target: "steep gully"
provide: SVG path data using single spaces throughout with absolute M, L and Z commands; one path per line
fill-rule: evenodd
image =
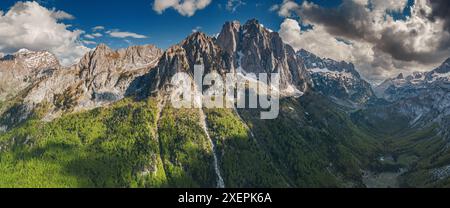
M 215 171 L 217 178 L 217 188 L 225 188 L 225 184 L 221 174 L 220 169 L 218 162 L 218 159 L 216 151 L 215 144 L 210 135 L 208 131 L 206 116 L 201 108 L 199 108 L 200 122 L 207 137 L 210 142 L 212 147 L 213 159 L 214 159 L 213 163 Z

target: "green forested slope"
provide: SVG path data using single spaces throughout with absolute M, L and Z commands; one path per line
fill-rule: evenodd
M 0 157 L 0 187 L 216 187 L 217 177 L 214 171 L 212 147 L 200 123 L 199 109 L 175 109 L 165 106 L 160 113 L 155 97 L 144 101 L 126 99 L 109 107 L 95 109 L 90 111 L 66 115 L 49 123 L 39 122 L 39 113 L 26 122 L 6 133 L 0 135 L 1 152 Z M 259 111 L 244 109 L 239 111 L 240 116 L 232 109 L 204 109 L 209 134 L 216 145 L 219 168 L 227 187 L 363 187 L 361 170 L 372 167 L 382 147 L 379 142 L 352 123 L 350 117 L 325 98 L 314 94 L 309 94 L 299 98 L 289 98 L 281 100 L 281 112 L 279 118 L 274 120 L 259 120 Z

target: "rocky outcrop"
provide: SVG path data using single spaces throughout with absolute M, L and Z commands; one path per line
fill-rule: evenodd
M 150 74 L 144 83 L 149 83 L 150 87 L 150 92 L 154 93 L 165 87 L 170 86 L 170 79 L 178 72 L 185 72 L 192 76 L 194 73 L 194 65 L 204 65 L 205 74 L 211 72 L 216 72 L 223 76 L 228 73 L 240 74 L 245 76 L 251 73 L 258 75 L 261 73 L 280 73 L 280 88 L 282 96 L 291 96 L 300 94 L 308 89 L 309 84 L 307 75 L 302 63 L 296 56 L 294 50 L 289 46 L 283 43 L 281 39 L 277 33 L 272 32 L 265 28 L 255 20 L 250 20 L 244 26 L 235 21 L 226 23 L 217 38 L 213 38 L 199 32 L 194 33 L 178 44 L 169 48 L 164 54 L 160 60 L 159 65 Z
M 295 52 L 291 46 L 284 44 L 278 33 L 268 30 L 256 20 L 251 20 L 241 26 L 239 22 L 230 22 L 226 23 L 218 37 L 216 42 L 224 51 L 229 58 L 227 62 L 230 64 L 231 70 L 246 73 L 280 73 L 281 88 L 284 92 L 295 89 L 303 92 L 308 90 L 309 79 L 307 74 L 300 59 L 296 57 Z
M 87 54 L 82 58 L 78 64 L 68 68 L 61 68 L 44 77 L 37 79 L 26 89 L 21 92 L 21 100 L 13 106 L 3 115 L 2 122 L 12 124 L 17 123 L 25 119 L 37 108 L 44 114 L 44 120 L 51 120 L 65 112 L 70 111 L 77 111 L 90 109 L 115 102 L 123 98 L 133 80 L 147 73 L 158 64 L 158 60 L 162 54 L 161 50 L 152 45 L 140 46 L 135 46 L 125 49 L 113 50 L 104 45 L 99 45 L 98 47 Z
M 56 57 L 51 53 L 44 51 L 38 51 L 36 52 L 23 49 L 14 54 L 3 56 L 0 60 L 0 101 L 4 101 L 12 98 L 20 92 L 31 85 L 36 81 L 52 75 L 57 70 L 61 68 L 61 67 Z
M 370 84 L 362 78 L 355 68 L 353 64 L 341 61 L 340 62 L 330 59 L 323 59 L 303 49 L 297 53 L 298 57 L 302 59 L 305 67 L 312 78 L 313 86 L 314 90 L 315 90 L 342 103 L 346 103 L 352 106 L 360 106 L 366 104 L 370 99 L 374 98 L 374 93 Z
M 222 50 L 214 43 L 213 38 L 209 37 L 203 33 L 197 32 L 188 37 L 182 42 L 167 49 L 161 58 L 157 67 L 148 75 L 149 79 L 144 84 L 150 85 L 150 92 L 156 93 L 160 90 L 170 86 L 171 79 L 177 72 L 184 72 L 193 77 L 194 73 L 194 65 L 204 65 L 205 74 L 214 71 L 223 74 L 226 72 L 227 67 L 225 63 Z
M 384 82 L 375 88 L 378 96 L 392 102 L 407 98 L 416 97 L 422 94 L 429 93 L 432 91 L 437 91 L 441 90 L 448 91 L 450 88 L 450 59 L 447 59 L 442 65 L 435 69 L 429 72 L 415 72 L 408 76 L 404 76 L 402 73 L 395 78 L 389 79 Z
M 389 79 L 380 85 L 375 89 L 378 96 L 387 100 L 393 104 L 390 106 L 396 108 L 398 112 L 400 112 L 407 116 L 411 119 L 411 125 L 420 126 L 435 123 L 441 124 L 443 133 L 447 135 L 450 139 L 450 133 L 447 125 L 450 118 L 450 59 L 448 59 L 439 67 L 429 72 L 416 72 L 408 76 L 401 74 L 395 78 Z

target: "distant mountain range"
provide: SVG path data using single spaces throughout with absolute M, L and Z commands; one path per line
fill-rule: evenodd
M 61 67 L 56 57 L 49 52 L 22 50 L 0 58 L 0 179 L 0 187 L 388 187 L 450 187 L 450 131 L 450 59 L 433 71 L 392 78 L 374 88 L 362 78 L 353 64 L 320 57 L 305 50 L 296 51 L 282 41 L 278 33 L 268 30 L 255 19 L 242 25 L 238 22 L 226 22 L 218 37 L 211 37 L 199 32 L 194 33 L 181 42 L 164 51 L 152 45 L 135 46 L 124 49 L 113 50 L 102 44 L 87 54 L 75 66 Z M 169 82 L 177 72 L 186 72 L 193 80 L 194 66 L 203 64 L 205 72 L 216 72 L 223 77 L 228 73 L 243 74 L 280 73 L 280 116 L 273 120 L 261 120 L 255 109 L 175 109 L 168 104 L 170 96 L 175 87 Z

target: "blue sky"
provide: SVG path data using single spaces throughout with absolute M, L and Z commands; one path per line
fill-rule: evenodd
M 211 35 L 219 32 L 223 23 L 232 20 L 238 20 L 242 22 L 252 18 L 256 18 L 267 27 L 277 31 L 284 18 L 278 16 L 276 12 L 269 11 L 270 7 L 276 4 L 280 4 L 283 0 L 245 0 L 245 4 L 238 6 L 234 12 L 226 9 L 227 0 L 214 0 L 205 9 L 196 11 L 195 15 L 190 17 L 183 16 L 173 9 L 168 9 L 161 14 L 159 14 L 152 9 L 153 0 L 106 1 L 104 0 L 42 0 L 38 3 L 48 8 L 53 8 L 67 12 L 76 18 L 72 20 L 64 20 L 64 24 L 70 24 L 74 28 L 84 30 L 88 34 L 94 32 L 90 29 L 96 26 L 103 26 L 108 30 L 116 29 L 123 31 L 131 32 L 144 35 L 149 37 L 144 39 L 126 38 L 122 39 L 118 38 L 112 38 L 107 35 L 93 40 L 99 43 L 105 43 L 111 47 L 118 48 L 147 43 L 154 44 L 159 47 L 164 48 L 177 43 L 191 33 L 194 28 L 201 27 L 201 31 Z M 18 1 L 11 0 L 0 0 L 0 6 L 1 10 L 6 11 Z M 318 0 L 317 3 L 321 5 L 328 6 L 338 5 L 341 1 L 325 0 Z
M 226 4 L 226 0 L 213 1 L 206 9 L 197 11 L 195 15 L 191 17 L 182 16 L 172 9 L 168 9 L 164 13 L 159 14 L 152 9 L 153 2 L 149 0 L 112 1 L 98 0 L 46 0 L 39 3 L 48 8 L 55 8 L 66 12 L 73 15 L 76 18 L 72 20 L 63 20 L 64 23 L 72 25 L 72 27 L 86 31 L 86 33 L 92 33 L 91 28 L 99 25 L 103 26 L 108 30 L 116 29 L 141 34 L 149 37 L 143 39 L 127 38 L 123 39 L 117 38 L 112 38 L 107 35 L 93 40 L 99 43 L 103 42 L 115 48 L 138 44 L 150 43 L 162 48 L 166 48 L 169 46 L 178 42 L 191 33 L 194 28 L 201 27 L 201 31 L 211 35 L 218 32 L 224 21 L 237 19 L 243 21 L 255 16 L 270 27 L 279 27 L 282 19 L 277 17 L 276 13 L 270 13 L 268 11 L 273 2 L 264 0 L 250 2 L 240 7 L 234 12 L 230 12 L 225 9 L 223 5 Z M 18 1 L 12 0 L 1 0 L 0 7 L 5 12 Z M 125 40 L 132 41 L 127 43 Z

